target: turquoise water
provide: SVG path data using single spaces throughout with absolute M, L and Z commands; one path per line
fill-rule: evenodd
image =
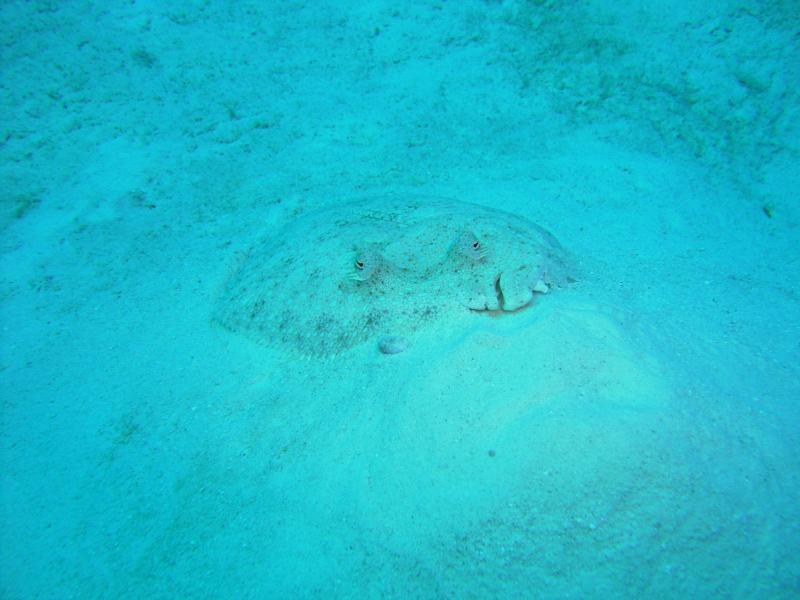
M 795 2 L 557 2 L 516 0 L 445 2 L 41 2 L 0 4 L 2 55 L 0 375 L 0 597 L 19 598 L 795 598 L 800 596 L 800 202 L 800 9 Z M 416 327 L 397 354 L 382 354 L 370 335 L 335 356 L 318 357 L 221 327 L 212 317 L 222 289 L 250 253 L 273 245 L 291 276 L 267 308 L 296 328 L 311 314 L 337 321 L 337 305 L 316 295 L 351 257 L 319 256 L 313 238 L 282 246 L 298 216 L 384 194 L 440 196 L 520 215 L 551 232 L 570 255 L 569 280 L 514 314 L 469 314 Z M 346 246 L 363 242 L 333 223 Z

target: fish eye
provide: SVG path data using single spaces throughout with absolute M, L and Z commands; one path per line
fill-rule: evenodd
M 480 246 L 480 242 L 477 240 L 475 240 L 472 244 L 473 249 L 477 250 Z
M 355 266 L 360 270 L 363 270 L 365 265 L 363 261 L 357 259 L 355 262 Z

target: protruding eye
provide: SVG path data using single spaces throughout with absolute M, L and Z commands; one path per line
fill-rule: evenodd
M 486 255 L 486 251 L 477 236 L 472 231 L 463 231 L 456 240 L 451 248 L 456 254 L 476 262 L 481 261 Z
M 351 274 L 351 278 L 360 281 L 365 281 L 373 279 L 379 275 L 380 271 L 384 269 L 385 262 L 383 258 L 377 251 L 371 250 L 365 250 L 357 254 L 353 259 L 352 263 L 354 270 Z

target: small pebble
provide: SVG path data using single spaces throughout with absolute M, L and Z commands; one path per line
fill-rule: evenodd
M 381 353 L 390 355 L 400 353 L 406 350 L 410 345 L 407 338 L 400 336 L 384 336 L 379 341 L 378 346 Z

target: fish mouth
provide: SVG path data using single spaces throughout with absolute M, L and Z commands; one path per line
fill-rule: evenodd
M 520 312 L 534 304 L 537 295 L 544 294 L 549 291 L 549 287 L 542 279 L 538 279 L 533 283 L 522 283 L 511 278 L 504 278 L 502 272 L 493 278 L 493 297 L 483 297 L 476 301 L 465 303 L 469 311 L 496 316 Z

